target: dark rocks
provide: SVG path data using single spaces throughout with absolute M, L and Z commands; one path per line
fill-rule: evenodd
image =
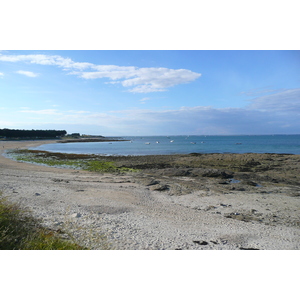
M 158 175 L 174 177 L 202 177 L 219 178 L 226 179 L 231 178 L 233 177 L 233 173 L 228 171 L 215 169 L 195 168 L 187 168 L 181 167 L 179 168 L 166 168 L 161 170 L 157 170 L 156 174 Z
M 220 203 L 220 206 L 225 207 L 231 207 L 233 205 Z
M 252 186 L 257 186 L 258 184 L 250 180 L 246 181 L 245 180 L 245 184 Z
M 241 247 L 238 249 L 243 250 L 260 250 L 258 248 L 254 248 L 250 247 L 250 248 Z
M 166 170 L 165 168 L 161 174 L 164 176 L 187 176 L 192 175 L 190 169 L 186 169 L 178 168 L 180 169 L 174 168 L 167 168 Z
M 299 179 L 300 169 L 300 161 L 297 155 L 259 154 L 252 153 L 238 154 L 228 154 L 214 153 L 210 154 L 192 153 L 188 155 L 156 155 L 124 157 L 119 156 L 113 157 L 100 157 L 104 161 L 113 161 L 118 165 L 139 170 L 134 175 L 135 181 L 143 184 L 149 187 L 149 189 L 167 191 L 172 195 L 182 195 L 190 193 L 197 190 L 203 190 L 207 189 L 221 193 L 236 193 L 245 191 L 250 192 L 256 190 L 261 193 L 262 187 L 268 191 L 269 186 L 273 187 L 279 183 L 281 184 L 275 187 L 279 189 L 284 185 L 291 185 L 296 188 L 293 196 L 298 197 L 300 194 L 300 183 Z
M 152 179 L 154 180 L 152 180 L 147 184 L 146 185 L 146 186 L 150 186 L 159 184 L 160 182 L 156 180 Z
M 203 154 L 199 153 L 191 153 L 188 155 L 193 156 L 201 156 Z
M 216 245 L 217 244 L 219 243 L 215 241 L 213 241 L 211 240 L 210 242 Z
M 193 243 L 201 245 L 208 245 L 208 242 L 204 241 L 193 241 Z
M 53 177 L 52 181 L 57 182 L 62 182 L 69 183 L 69 181 L 67 180 L 54 178 Z
M 229 184 L 229 181 L 222 180 L 217 183 L 219 184 L 224 184 L 222 185 Z
M 216 207 L 211 205 L 209 206 L 207 206 L 204 210 L 204 211 L 208 211 L 214 209 L 216 209 Z
M 169 186 L 168 185 L 164 185 L 156 184 L 158 185 L 153 185 L 151 188 L 151 190 L 156 191 L 164 191 L 169 190 Z
M 232 187 L 233 190 L 240 191 L 245 191 L 246 189 L 242 187 L 240 188 L 238 188 Z
M 197 171 L 201 174 L 202 177 L 216 177 L 225 178 L 230 178 L 232 177 L 232 173 L 227 172 L 222 170 L 214 169 L 202 169 L 202 171 Z

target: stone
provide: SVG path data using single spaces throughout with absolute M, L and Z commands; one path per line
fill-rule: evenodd
M 160 182 L 156 180 L 152 179 L 154 180 L 152 180 L 147 184 L 146 185 L 146 186 L 150 186 L 159 184 Z
M 75 213 L 71 215 L 73 218 L 78 218 L 82 216 L 80 213 Z
M 153 187 L 152 185 L 150 189 L 154 191 L 164 191 L 169 190 L 169 186 L 167 185 L 154 185 Z
M 200 245 L 208 245 L 208 242 L 204 241 L 194 241 L 192 242 Z

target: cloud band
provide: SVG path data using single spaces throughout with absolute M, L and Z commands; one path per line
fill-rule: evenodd
M 176 85 L 192 82 L 201 76 L 201 74 L 185 69 L 153 68 L 140 68 L 132 66 L 102 65 L 97 65 L 86 62 L 75 62 L 69 58 L 65 58 L 57 55 L 36 55 L 0 55 L 0 61 L 15 62 L 20 62 L 43 65 L 51 65 L 59 67 L 69 72 L 68 74 L 77 76 L 86 79 L 110 78 L 110 83 L 116 83 L 120 84 L 124 87 L 130 89 L 127 91 L 134 93 L 145 93 L 166 91 L 167 89 Z M 21 74 L 32 77 L 36 77 L 33 72 L 25 71 L 19 71 Z

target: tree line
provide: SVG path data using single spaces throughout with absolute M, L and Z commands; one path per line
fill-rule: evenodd
M 11 129 L 3 128 L 5 129 L 0 129 L 0 137 L 10 139 L 8 138 L 27 139 L 41 139 L 50 138 L 48 139 L 55 138 L 59 138 L 65 136 L 67 132 L 64 130 L 33 130 L 35 129 L 29 130 Z

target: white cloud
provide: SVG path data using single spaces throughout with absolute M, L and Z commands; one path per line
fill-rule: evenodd
M 16 73 L 27 76 L 28 77 L 35 77 L 39 76 L 39 74 L 29 71 L 28 71 L 18 70 L 20 71 L 16 71 Z
M 18 112 L 25 113 L 33 114 L 50 115 L 62 115 L 62 112 L 57 111 L 59 110 L 53 109 L 36 110 L 22 109 L 24 110 L 22 110 Z
M 143 104 L 147 103 L 145 102 L 151 99 L 148 97 L 146 97 L 139 100 L 142 104 Z
M 127 79 L 122 82 L 123 87 L 137 86 L 129 91 L 137 93 L 143 93 L 160 91 L 164 91 L 168 88 L 177 85 L 190 82 L 196 79 L 202 75 L 189 70 L 181 69 L 177 70 L 164 68 L 142 68 L 137 70 L 134 78 Z
M 286 112 L 293 112 L 297 111 L 300 112 L 300 89 L 290 89 L 274 94 L 260 97 L 250 100 L 251 104 L 246 108 L 251 109 L 266 111 L 274 111 L 283 113 Z
M 68 69 L 80 69 L 80 70 L 93 66 L 93 64 L 87 63 L 79 63 L 75 62 L 68 58 L 64 58 L 60 56 L 56 55 L 5 55 L 1 55 L 0 53 L 0 61 L 15 62 L 25 62 L 34 64 L 47 65 L 52 65 L 62 67 Z
M 244 108 L 215 108 L 210 106 L 182 107 L 178 109 L 153 110 L 147 109 L 136 109 L 116 111 L 105 113 L 76 110 L 70 110 L 66 111 L 55 109 L 32 110 L 24 107 L 21 114 L 27 117 L 22 119 L 33 128 L 38 127 L 42 124 L 47 124 L 51 128 L 59 125 L 62 128 L 75 131 L 71 128 L 76 128 L 87 133 L 97 133 L 105 135 L 150 135 L 205 134 L 263 134 L 286 133 L 300 133 L 300 107 L 289 110 L 289 105 L 283 110 L 278 112 L 276 104 L 279 100 L 283 101 L 283 95 L 274 95 L 274 105 L 271 105 L 271 99 L 259 102 L 260 106 L 256 108 L 248 106 Z M 296 91 L 291 90 L 284 93 L 287 95 L 293 95 Z M 253 102 L 256 106 L 258 99 L 254 99 Z M 2 121 L 5 122 L 5 116 Z
M 253 89 L 246 91 L 241 92 L 241 93 L 239 94 L 253 97 L 258 96 L 262 96 L 264 94 L 273 93 L 277 92 L 282 91 L 282 90 L 266 88 L 256 88 L 258 89 Z
M 182 107 L 181 109 L 173 110 L 156 111 L 150 110 L 137 110 L 119 111 L 120 119 L 114 121 L 119 124 L 120 130 L 126 130 L 128 135 L 138 129 L 141 134 L 149 134 L 153 135 L 168 134 L 261 134 L 288 133 L 299 133 L 300 129 L 300 120 L 299 116 L 300 110 L 294 112 L 286 115 L 272 111 L 264 111 L 252 109 L 240 108 L 224 108 L 200 107 Z
M 81 114 L 87 114 L 92 112 L 89 111 L 81 111 L 69 110 L 68 113 Z
M 0 77 L 3 77 L 4 75 L 4 73 L 0 72 Z
M 50 65 L 57 66 L 69 71 L 69 75 L 76 75 L 81 78 L 88 79 L 109 78 L 113 84 L 117 83 L 127 88 L 132 87 L 128 92 L 137 93 L 144 93 L 166 91 L 166 89 L 177 85 L 192 82 L 202 75 L 185 69 L 177 69 L 177 70 L 165 68 L 139 68 L 132 66 L 101 65 L 97 65 L 86 62 L 75 62 L 69 58 L 64 58 L 57 55 L 1 55 L 0 53 L 0 61 L 17 62 L 21 62 L 44 65 Z M 90 71 L 83 71 L 88 69 Z M 30 76 L 28 72 L 27 76 Z M 26 75 L 22 70 L 24 75 Z
M 93 67 L 98 71 L 92 72 L 72 72 L 72 74 L 77 75 L 82 78 L 89 79 L 105 78 L 109 78 L 114 81 L 109 83 L 121 83 L 125 87 L 134 87 L 128 91 L 130 92 L 137 93 L 143 93 L 163 91 L 170 87 L 181 84 L 190 82 L 196 79 L 202 75 L 189 70 L 181 69 L 177 70 L 165 68 L 146 68 L 126 67 L 112 66 L 110 65 L 106 66 L 104 65 L 102 66 Z

